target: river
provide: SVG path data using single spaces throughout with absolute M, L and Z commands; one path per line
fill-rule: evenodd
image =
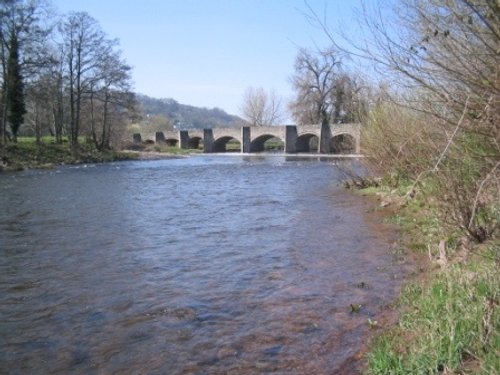
M 284 156 L 265 157 L 202 155 L 188 158 L 60 167 L 54 170 L 37 170 L 0 174 L 0 373 L 7 374 L 343 374 L 355 373 L 359 367 L 358 359 L 370 329 L 368 320 L 376 320 L 398 292 L 405 270 L 392 255 L 394 234 L 362 199 L 342 190 L 336 161 L 288 159 Z

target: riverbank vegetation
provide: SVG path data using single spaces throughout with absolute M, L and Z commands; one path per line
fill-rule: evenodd
M 31 137 L 19 137 L 17 142 L 8 144 L 0 149 L 0 171 L 15 171 L 34 168 L 51 168 L 57 165 L 69 164 L 95 163 L 126 160 L 131 160 L 139 158 L 139 154 L 134 152 L 110 150 L 99 150 L 90 142 L 80 142 L 78 149 L 70 146 L 67 140 L 63 139 L 63 143 L 59 144 L 53 141 L 52 137 L 42 137 L 38 143 Z
M 398 256 L 410 256 L 409 252 L 415 252 L 428 261 L 420 263 L 410 282 L 404 288 L 399 299 L 392 308 L 399 309 L 401 315 L 398 324 L 387 329 L 373 339 L 367 358 L 367 374 L 488 374 L 499 373 L 500 365 L 498 354 L 500 346 L 500 313 L 498 308 L 500 279 L 499 264 L 500 244 L 495 236 L 482 242 L 476 241 L 458 228 L 443 221 L 441 208 L 420 194 L 410 199 L 406 194 L 413 185 L 410 181 L 394 183 L 389 179 L 377 180 L 378 187 L 372 187 L 361 190 L 363 194 L 378 195 L 382 206 L 389 206 L 393 213 L 390 221 L 401 227 L 403 234 L 402 243 L 407 252 Z
M 403 311 L 399 324 L 375 340 L 368 356 L 368 374 L 487 374 L 500 373 L 500 314 L 499 309 L 500 213 L 500 6 L 498 2 L 486 0 L 402 0 L 394 3 L 396 18 L 394 24 L 388 23 L 380 9 L 363 8 L 362 26 L 372 37 L 371 41 L 348 50 L 337 44 L 338 49 L 377 64 L 386 74 L 387 83 L 373 92 L 369 111 L 363 116 L 362 151 L 370 179 L 354 183 L 362 186 L 375 185 L 384 198 L 383 203 L 397 206 L 394 220 L 404 228 L 409 249 L 427 254 L 431 262 L 423 281 L 407 285 L 397 306 Z M 313 15 L 335 43 L 333 35 L 320 18 Z

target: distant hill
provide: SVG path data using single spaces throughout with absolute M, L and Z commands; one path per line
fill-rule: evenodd
M 174 127 L 178 129 L 197 128 L 226 127 L 233 127 L 240 126 L 243 120 L 237 116 L 231 115 L 221 109 L 217 108 L 210 109 L 197 107 L 178 103 L 175 99 L 165 98 L 159 99 L 140 94 L 136 94 L 136 98 L 139 103 L 144 120 L 143 121 L 153 120 L 168 123 L 168 127 Z

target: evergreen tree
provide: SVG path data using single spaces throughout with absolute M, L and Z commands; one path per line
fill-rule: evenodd
M 6 101 L 8 118 L 14 141 L 17 141 L 17 134 L 21 125 L 23 124 L 23 117 L 26 112 L 24 96 L 24 86 L 19 59 L 19 42 L 16 34 L 12 33 L 10 37 L 10 52 L 7 64 L 7 94 Z

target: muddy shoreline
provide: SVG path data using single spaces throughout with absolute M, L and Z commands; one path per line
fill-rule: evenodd
M 397 202 L 390 202 L 386 201 L 379 196 L 360 194 L 353 190 L 345 192 L 348 194 L 353 194 L 357 195 L 365 207 L 365 213 L 367 221 L 371 224 L 373 230 L 379 230 L 383 228 L 384 233 L 390 240 L 390 246 L 387 251 L 392 254 L 394 262 L 400 266 L 404 271 L 404 276 L 400 279 L 399 290 L 398 294 L 391 303 L 385 306 L 373 319 L 377 324 L 372 327 L 365 336 L 364 343 L 355 354 L 345 361 L 341 367 L 335 371 L 335 375 L 361 375 L 365 373 L 367 369 L 367 360 L 366 355 L 370 347 L 370 342 L 376 337 L 380 335 L 398 323 L 401 313 L 399 309 L 396 305 L 400 292 L 407 284 L 415 281 L 421 279 L 424 266 L 428 261 L 428 258 L 410 251 L 406 248 L 403 231 L 394 224 L 388 222 L 389 218 L 396 214 L 399 210 Z

